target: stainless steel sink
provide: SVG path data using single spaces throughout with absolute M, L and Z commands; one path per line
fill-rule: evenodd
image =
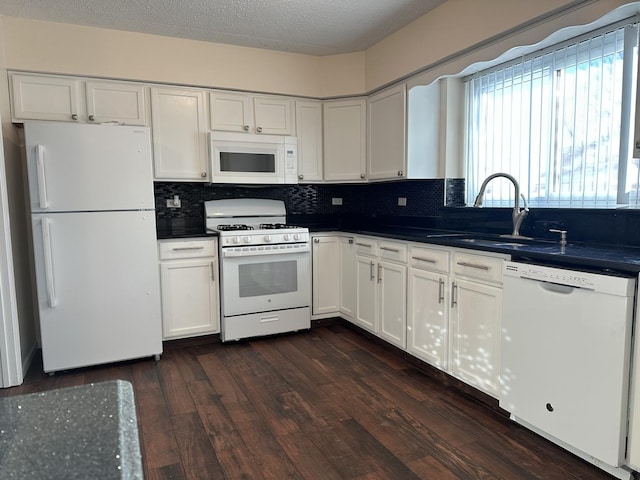
M 468 234 L 444 234 L 431 236 L 428 238 L 437 238 L 451 241 L 457 243 L 476 245 L 480 246 L 505 247 L 545 246 L 552 247 L 557 247 L 559 243 L 548 240 L 536 239 L 527 237 L 522 239 L 509 236 L 493 236 L 489 235 L 466 233 Z

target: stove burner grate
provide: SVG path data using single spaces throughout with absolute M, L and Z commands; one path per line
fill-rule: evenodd
M 255 229 L 253 227 L 248 225 L 242 224 L 222 224 L 217 226 L 217 229 L 221 231 L 234 231 L 251 230 Z
M 263 223 L 258 227 L 261 229 L 287 229 L 298 228 L 294 226 L 282 223 Z

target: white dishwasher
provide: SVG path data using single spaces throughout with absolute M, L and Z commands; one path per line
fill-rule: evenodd
M 632 478 L 623 466 L 625 453 L 630 353 L 635 285 L 635 278 L 563 269 L 524 263 L 504 262 L 503 319 L 501 353 L 500 406 L 511 413 L 511 418 L 614 475 L 620 478 Z

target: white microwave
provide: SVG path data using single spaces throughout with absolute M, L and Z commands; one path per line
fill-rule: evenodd
M 294 184 L 298 182 L 297 171 L 297 137 L 270 135 L 211 131 L 210 139 L 211 183 L 262 184 Z

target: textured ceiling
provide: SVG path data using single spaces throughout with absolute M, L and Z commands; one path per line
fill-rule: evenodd
M 441 0 L 0 0 L 0 14 L 56 22 L 93 26 L 213 42 L 317 55 L 326 55 L 364 50 L 445 1 Z

